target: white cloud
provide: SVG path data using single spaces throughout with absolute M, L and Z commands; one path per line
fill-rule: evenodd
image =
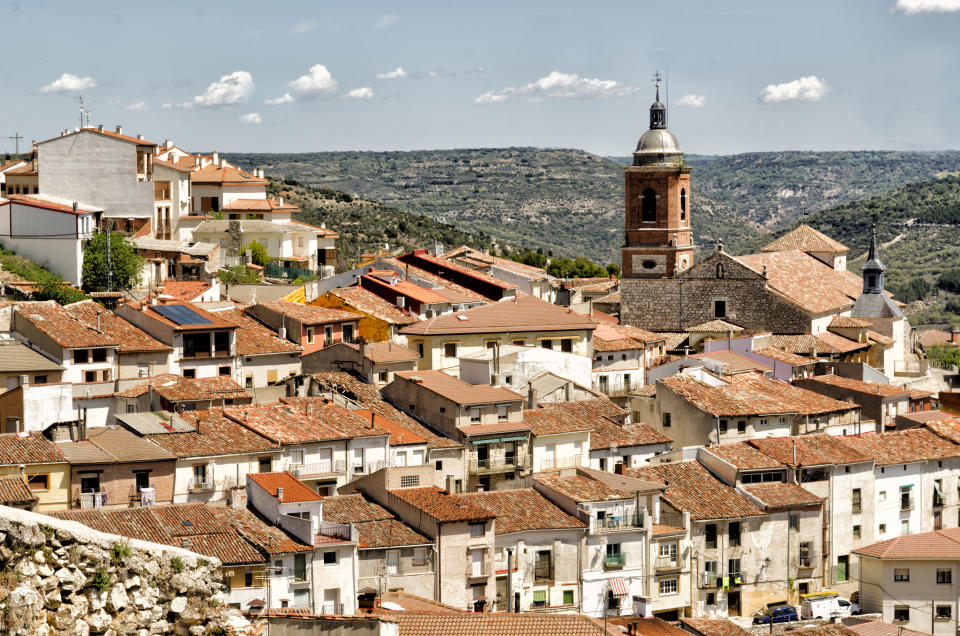
M 149 110 L 149 107 L 146 102 L 142 101 L 138 101 L 130 104 L 125 107 L 125 110 L 132 111 L 142 111 Z
M 829 86 L 819 78 L 812 75 L 781 84 L 771 84 L 764 88 L 760 95 L 760 100 L 766 103 L 770 103 L 794 100 L 818 101 L 824 97 L 829 90 Z
M 303 20 L 297 23 L 294 27 L 291 32 L 293 35 L 297 35 L 305 33 L 314 29 L 318 26 L 317 22 L 311 19 Z
M 167 110 L 172 109 L 176 107 L 176 105 L 168 102 L 169 103 L 164 103 L 161 105 L 161 109 Z
M 525 85 L 513 87 L 508 87 L 498 91 L 491 91 L 480 96 L 473 101 L 477 103 L 497 103 L 505 101 L 510 95 L 523 95 L 532 100 L 538 100 L 546 97 L 553 98 L 584 98 L 597 99 L 628 95 L 636 92 L 637 88 L 612 80 L 605 80 L 590 78 L 582 78 L 577 74 L 570 74 L 553 71 L 548 75 Z
M 63 73 L 59 78 L 48 85 L 40 88 L 40 93 L 58 93 L 84 90 L 95 88 L 98 83 L 91 77 L 81 77 L 68 73 Z
M 203 95 L 195 96 L 193 102 L 187 102 L 181 105 L 187 108 L 195 106 L 204 107 L 216 107 L 244 102 L 252 91 L 254 85 L 252 75 L 245 71 L 235 71 L 210 84 Z
M 897 0 L 895 10 L 902 11 L 908 15 L 924 13 L 946 13 L 960 11 L 960 0 Z
M 363 87 L 359 88 L 353 89 L 341 96 L 341 99 L 370 99 L 374 97 L 374 93 L 372 89 L 368 87 Z
M 401 67 L 398 67 L 394 70 L 389 72 L 376 74 L 376 79 L 383 80 L 398 79 L 403 78 L 407 76 L 407 72 Z
M 380 18 L 373 26 L 374 29 L 379 29 L 387 27 L 393 25 L 399 21 L 399 17 L 395 15 L 385 15 Z
M 674 106 L 683 107 L 692 107 L 699 108 L 705 106 L 707 101 L 706 96 L 694 94 L 688 94 L 674 101 Z
M 252 112 L 243 115 L 239 117 L 239 121 L 246 124 L 259 124 L 263 121 L 259 113 Z
M 336 92 L 339 83 L 334 79 L 326 67 L 321 64 L 317 64 L 309 68 L 309 74 L 301 76 L 288 84 L 295 92 L 306 97 L 315 97 L 324 94 L 332 94 Z
M 267 105 L 278 105 L 290 103 L 296 100 L 294 98 L 290 93 L 286 93 L 280 97 L 271 99 L 266 99 L 263 103 Z

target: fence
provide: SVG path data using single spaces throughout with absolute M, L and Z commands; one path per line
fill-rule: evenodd
M 288 267 L 273 264 L 269 264 L 265 266 L 264 276 L 271 278 L 276 278 L 294 280 L 298 278 L 307 278 L 315 275 L 315 273 L 307 269 Z

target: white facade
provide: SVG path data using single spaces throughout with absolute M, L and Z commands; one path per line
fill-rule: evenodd
M 245 387 L 266 387 L 291 376 L 300 375 L 301 371 L 300 351 L 292 353 L 279 353 L 237 356 L 234 378 L 237 383 Z
M 591 358 L 585 355 L 564 352 L 539 346 L 520 346 L 503 344 L 499 346 L 500 356 L 499 365 L 495 365 L 493 358 L 493 349 L 483 347 L 459 358 L 459 374 L 461 379 L 472 384 L 489 384 L 497 366 L 499 366 L 499 385 L 523 393 L 531 380 L 547 372 L 586 387 L 591 386 Z M 416 338 L 411 335 L 408 340 Z
M 176 460 L 173 499 L 173 503 L 221 502 L 226 498 L 228 490 L 235 486 L 245 486 L 247 474 L 259 472 L 259 459 L 269 457 L 275 460 L 279 457 L 279 451 L 265 451 L 257 453 L 249 453 L 233 455 L 189 457 Z
M 635 390 L 644 387 L 644 349 L 639 348 L 619 351 L 595 351 L 594 356 L 591 388 L 606 395 L 613 396 L 624 396 Z
M 533 472 L 540 472 L 588 465 L 590 453 L 590 434 L 588 430 L 551 435 L 533 435 L 532 445 Z
M 515 571 L 512 577 L 512 588 L 507 591 L 507 577 L 498 575 L 498 592 L 506 592 L 505 596 L 513 606 L 515 595 L 520 594 L 520 612 L 536 611 L 540 606 L 555 611 L 575 612 L 580 605 L 578 580 L 579 574 L 577 566 L 581 540 L 585 531 L 581 529 L 553 529 L 547 530 L 526 531 L 496 535 L 495 568 L 498 573 L 508 569 L 508 550 L 512 552 L 511 564 Z M 537 571 L 537 559 L 543 557 L 545 552 L 548 556 L 550 567 Z
M 289 445 L 284 445 L 281 459 L 274 464 L 274 470 L 288 471 L 315 490 L 325 495 L 334 495 L 339 487 L 360 476 L 374 472 L 386 466 L 388 457 L 387 435 L 346 440 L 334 440 L 329 442 Z
M 654 457 L 670 451 L 673 443 L 666 443 L 635 446 L 622 446 L 613 448 L 591 449 L 589 457 L 589 468 L 614 473 L 617 463 L 623 463 L 626 468 L 638 468 L 647 464 Z

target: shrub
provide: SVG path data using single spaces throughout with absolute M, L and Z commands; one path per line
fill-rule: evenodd
M 98 566 L 95 572 L 92 582 L 94 587 L 101 593 L 107 591 L 111 586 L 114 579 L 104 566 Z
M 128 543 L 124 542 L 125 543 L 115 543 L 112 547 L 112 556 L 113 562 L 117 564 L 122 563 L 123 559 L 132 556 L 132 551 Z
M 257 240 L 253 240 L 245 246 L 245 250 L 250 250 L 252 262 L 257 265 L 264 267 L 269 264 L 270 259 L 265 245 L 261 242 Z
M 170 565 L 172 569 L 173 569 L 175 573 L 180 573 L 184 570 L 185 566 L 183 560 L 179 557 L 173 557 L 170 561 Z

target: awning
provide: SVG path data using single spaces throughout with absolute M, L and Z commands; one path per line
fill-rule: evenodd
M 629 594 L 628 586 L 623 578 L 618 577 L 610 579 L 610 590 L 615 598 L 621 599 L 627 597 Z
M 524 435 L 512 436 L 489 438 L 471 439 L 470 442 L 475 445 L 480 444 L 488 444 L 493 443 L 515 441 L 526 440 L 528 436 Z

